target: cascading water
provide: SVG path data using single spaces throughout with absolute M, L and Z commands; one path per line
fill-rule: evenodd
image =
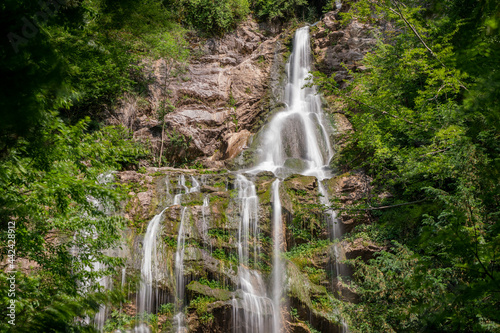
M 158 238 L 161 221 L 165 208 L 161 213 L 153 217 L 153 219 L 149 222 L 143 242 L 143 255 L 141 267 L 141 279 L 139 289 L 137 296 L 137 304 L 138 314 L 143 315 L 152 311 L 154 302 L 158 304 L 158 296 L 157 291 L 153 286 L 155 280 L 159 272 L 158 269 L 158 264 L 160 261 L 158 255 Z M 149 332 L 149 327 L 144 323 L 140 323 L 135 330 L 137 332 Z
M 340 229 L 340 225 L 336 217 L 336 212 L 330 209 L 326 210 L 326 216 L 328 221 L 329 235 L 331 241 L 339 240 L 342 235 L 342 230 Z M 340 277 L 348 274 L 343 270 L 344 266 L 340 264 L 340 260 L 346 259 L 341 257 L 341 249 L 338 242 L 333 245 L 333 249 L 335 258 L 335 272 L 337 282 Z M 320 201 L 323 205 L 328 206 L 330 205 L 328 193 L 322 182 L 318 181 L 318 191 L 320 195 Z M 341 319 L 342 329 L 341 333 L 348 333 L 349 331 L 346 321 L 342 317 Z
M 174 319 L 177 324 L 177 328 L 176 332 L 180 333 L 188 330 L 184 326 L 184 314 L 182 311 L 184 307 L 184 291 L 185 287 L 184 278 L 184 258 L 186 237 L 185 224 L 187 207 L 181 206 L 181 217 L 178 234 L 176 254 L 175 255 L 175 265 L 176 287 L 176 310 L 178 311 Z M 186 186 L 184 174 L 179 179 L 179 185 L 184 189 L 186 194 L 200 191 L 200 184 L 195 177 L 191 176 L 191 189 Z M 182 194 L 178 194 L 174 199 L 175 203 L 180 205 Z
M 282 307 L 283 283 L 285 276 L 285 268 L 281 258 L 281 247 L 284 241 L 280 189 L 281 179 L 295 173 L 312 176 L 318 178 L 318 186 L 322 204 L 329 205 L 328 193 L 322 181 L 332 176 L 329 164 L 334 152 L 329 138 L 333 131 L 322 111 L 320 98 L 316 93 L 316 87 L 305 87 L 311 66 L 311 53 L 309 43 L 309 28 L 305 27 L 297 30 L 294 40 L 293 49 L 286 71 L 289 79 L 285 89 L 285 110 L 276 114 L 264 128 L 258 138 L 257 163 L 252 169 L 242 170 L 254 175 L 262 171 L 272 171 L 277 178 L 272 185 L 272 211 L 273 265 L 270 288 L 265 283 L 259 271 L 252 267 L 259 262 L 259 205 L 255 185 L 241 173 L 236 174 L 235 187 L 238 193 L 239 219 L 237 240 L 238 260 L 237 290 L 232 300 L 233 312 L 233 332 L 256 333 L 270 332 L 279 333 L 283 331 Z M 175 256 L 176 298 L 176 312 L 175 321 L 178 333 L 186 331 L 184 315 L 184 253 L 186 249 L 186 217 L 189 213 L 187 207 L 181 206 L 181 218 Z M 149 233 L 157 235 L 162 212 L 150 221 L 144 243 L 144 254 L 141 272 L 144 282 L 144 291 L 141 285 L 138 297 L 139 311 L 148 312 L 153 309 L 145 306 L 151 303 L 153 280 L 149 280 L 148 269 L 152 272 L 154 252 L 151 248 L 156 237 L 150 238 Z M 181 205 L 182 195 L 200 191 L 201 185 L 195 178 L 191 177 L 191 187 L 187 187 L 185 175 L 181 175 L 178 180 L 178 192 L 173 199 L 173 205 Z M 332 239 L 338 239 L 340 235 L 334 212 L 328 211 Z M 203 232 L 207 232 L 206 210 L 209 204 L 209 198 L 205 195 L 201 212 L 203 219 Z M 337 265 L 336 270 L 338 275 L 340 270 Z M 226 180 L 226 191 L 229 184 Z M 348 331 L 344 324 L 344 332 Z
M 176 255 L 175 256 L 175 264 L 176 286 L 176 293 L 177 301 L 176 308 L 178 312 L 175 318 L 177 323 L 177 332 L 181 332 L 183 327 L 184 317 L 182 311 L 184 300 L 184 260 L 185 238 L 185 232 L 184 227 L 186 212 L 186 207 L 182 207 L 181 219 L 178 234 Z
M 259 164 L 248 172 L 272 171 L 277 177 L 284 177 L 293 173 L 316 176 L 321 180 L 330 177 L 328 164 L 333 155 L 333 150 L 329 138 L 328 123 L 325 119 L 322 111 L 320 98 L 316 93 L 315 87 L 304 87 L 308 82 L 307 78 L 311 69 L 311 53 L 309 43 L 309 28 L 305 27 L 297 30 L 294 40 L 292 53 L 290 57 L 290 62 L 285 66 L 288 77 L 288 82 L 285 88 L 285 97 L 287 109 L 275 115 L 264 129 L 261 138 L 261 144 L 258 149 L 259 157 Z
M 294 173 L 311 176 L 315 176 L 318 180 L 318 187 L 321 203 L 325 205 L 330 205 L 328 194 L 322 181 L 332 177 L 329 163 L 334 154 L 329 135 L 334 131 L 322 112 L 320 97 L 316 93 L 316 87 L 306 87 L 311 66 L 311 54 L 309 38 L 309 27 L 304 27 L 296 30 L 290 62 L 286 66 L 286 72 L 288 76 L 288 82 L 285 88 L 285 101 L 286 109 L 276 114 L 264 128 L 259 138 L 261 143 L 258 147 L 258 164 L 247 172 L 255 174 L 262 171 L 271 171 L 280 179 Z M 273 197 L 274 205 L 273 209 L 274 239 L 274 272 L 273 276 L 274 286 L 273 303 L 275 307 L 275 311 L 279 311 L 279 296 L 282 290 L 277 290 L 283 274 L 280 270 L 279 255 L 279 247 L 280 237 L 276 234 L 281 228 L 281 208 L 279 196 L 279 180 L 273 182 Z M 339 239 L 341 234 L 334 211 L 327 211 L 332 240 Z M 336 272 L 338 280 L 341 269 L 338 262 L 340 257 L 337 243 L 334 247 L 336 259 Z M 274 318 L 274 331 L 279 333 L 279 314 L 275 313 Z M 347 324 L 342 320 L 342 332 L 348 332 Z M 336 1 L 337 10 L 341 8 L 341 1 Z
M 209 212 L 209 197 L 210 196 L 206 195 L 204 197 L 203 204 L 201 209 L 202 215 L 203 224 L 202 225 L 203 228 L 202 231 L 203 236 L 206 240 L 208 237 L 208 225 L 207 216 Z M 209 245 L 209 249 L 211 253 L 212 251 L 212 246 L 210 241 Z
M 283 265 L 280 256 L 281 249 L 280 248 L 282 237 L 282 212 L 281 201 L 279 193 L 279 188 L 280 182 L 278 178 L 272 183 L 273 207 L 273 216 L 272 220 L 273 224 L 273 240 L 274 244 L 273 253 L 273 296 L 272 294 L 274 314 L 273 315 L 273 333 L 279 333 L 281 328 L 281 308 L 280 303 L 282 292 L 282 281 L 284 274 Z
M 164 212 L 171 206 L 167 206 L 161 213 L 157 215 L 149 222 L 143 242 L 143 254 L 141 266 L 141 278 L 137 300 L 138 314 L 142 315 L 153 311 L 155 305 L 159 305 L 158 292 L 154 285 L 160 273 L 158 267 L 161 260 L 158 241 L 161 220 Z M 178 238 L 178 245 L 176 253 L 175 268 L 176 278 L 177 300 L 179 313 L 176 316 L 178 327 L 178 333 L 182 330 L 183 317 L 182 310 L 182 303 L 184 290 L 183 269 L 183 263 L 185 239 L 184 226 L 184 218 L 186 211 L 186 207 L 181 207 L 181 219 Z M 196 178 L 191 177 L 192 187 L 186 186 L 185 175 L 180 175 L 178 181 L 178 187 L 180 192 L 175 195 L 173 201 L 173 206 L 181 205 L 181 199 L 184 194 L 196 192 L 200 190 L 200 185 Z M 149 327 L 143 322 L 135 327 L 135 332 L 150 332 Z M 166 178 L 166 189 L 170 188 Z
M 71 250 L 74 259 L 80 262 L 89 260 L 92 261 L 92 266 L 84 265 L 83 270 L 96 273 L 105 271 L 107 267 L 104 263 L 97 261 L 93 261 L 94 257 L 89 254 L 89 249 L 85 240 L 90 239 L 95 240 L 99 238 L 99 234 L 95 225 L 89 227 L 75 232 L 73 237 L 75 244 Z M 96 280 L 88 278 L 78 282 L 79 286 L 79 292 L 85 294 L 98 285 L 101 290 L 112 290 L 111 275 L 105 275 Z M 95 329 L 99 331 L 103 330 L 104 324 L 109 310 L 106 305 L 101 304 L 99 310 L 93 318 L 87 317 L 82 319 L 87 326 L 92 322 Z M 107 203 L 97 199 L 90 195 L 85 198 L 93 207 L 107 215 L 112 215 L 112 209 Z M 97 176 L 97 183 L 102 184 L 108 184 L 114 180 L 114 172 L 106 172 Z M 110 254 L 110 248 L 104 252 Z M 79 243 L 81 245 L 75 245 Z
M 250 261 L 257 262 L 258 258 L 258 251 L 256 247 L 258 236 L 258 198 L 256 192 L 255 185 L 243 175 L 237 175 L 236 186 L 238 193 L 240 220 L 238 231 L 238 243 L 237 243 L 239 262 L 238 272 L 239 286 L 240 290 L 238 299 L 233 298 L 233 318 L 234 322 L 233 331 L 238 332 L 254 333 L 261 332 L 271 332 L 273 323 L 270 317 L 274 313 L 271 299 L 266 296 L 266 287 L 259 272 L 250 268 Z M 250 242 L 254 245 L 253 251 L 250 251 Z

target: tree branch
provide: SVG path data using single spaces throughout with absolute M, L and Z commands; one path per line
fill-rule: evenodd
M 402 13 L 397 0 L 391 0 L 397 9 L 397 11 L 392 8 L 389 8 L 392 12 L 398 15 L 412 31 L 419 40 L 421 43 L 442 66 L 446 69 L 448 69 L 446 66 L 426 43 L 417 31 L 404 16 Z M 468 90 L 462 82 L 457 78 L 455 76 L 453 73 L 450 74 L 457 80 L 461 87 L 468 91 Z
M 381 113 L 389 116 L 395 119 L 399 119 L 404 121 L 410 124 L 420 126 L 413 122 L 404 118 L 399 117 L 382 110 L 375 108 L 365 103 L 355 99 L 348 96 L 343 96 L 346 98 L 356 103 L 367 107 L 371 109 Z
M 336 209 L 334 210 L 341 211 L 366 211 L 379 210 L 386 209 L 403 206 L 422 202 L 428 200 L 428 198 L 425 198 L 420 200 L 404 203 L 400 204 L 392 205 L 385 206 L 373 207 L 358 209 L 342 208 Z

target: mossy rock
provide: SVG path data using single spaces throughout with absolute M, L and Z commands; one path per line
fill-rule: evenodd
M 308 167 L 307 162 L 302 159 L 298 158 L 288 158 L 285 162 L 284 167 L 293 171 L 299 173 L 303 172 L 308 169 Z
M 210 288 L 209 286 L 201 284 L 197 281 L 192 281 L 187 287 L 188 292 L 193 298 L 198 295 L 210 297 L 214 298 L 218 301 L 226 301 L 232 299 L 234 293 L 227 290 L 222 289 Z

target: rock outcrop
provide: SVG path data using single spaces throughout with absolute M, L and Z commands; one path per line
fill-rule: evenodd
M 174 301 L 176 293 L 175 256 L 178 244 L 181 219 L 183 223 L 184 251 L 182 281 L 186 291 L 186 324 L 191 332 L 219 332 L 232 328 L 236 301 L 243 297 L 238 277 L 238 230 L 242 213 L 235 184 L 235 176 L 224 172 L 165 168 L 146 168 L 140 172 L 128 171 L 117 174 L 117 179 L 130 185 L 130 201 L 124 208 L 124 215 L 134 227 L 122 256 L 126 261 L 127 280 L 129 284 L 135 283 L 140 275 L 143 241 L 142 233 L 146 230 L 149 219 L 162 210 L 161 231 L 157 247 L 161 261 L 159 265 L 160 270 L 153 282 L 164 305 Z M 286 254 L 287 296 L 296 312 L 291 317 L 289 308 L 283 307 L 282 316 L 287 332 L 307 332 L 311 326 L 323 332 L 339 332 L 338 318 L 333 312 L 332 265 L 336 261 L 328 235 L 328 229 L 323 211 L 318 205 L 318 186 L 316 177 L 297 175 L 291 175 L 283 181 L 279 191 L 282 205 L 283 241 L 280 247 Z M 260 253 L 258 261 L 249 263 L 250 268 L 260 271 L 264 280 L 271 279 L 273 260 L 272 193 L 273 175 L 266 171 L 255 176 L 247 175 L 255 183 L 258 199 L 258 238 L 252 238 L 250 251 Z M 136 311 L 135 296 L 125 310 L 131 316 Z M 160 317 L 162 326 L 174 322 L 172 314 Z M 311 242 L 315 243 L 305 254 L 300 252 L 300 245 L 307 245 Z M 182 192 L 181 205 L 173 198 Z
M 164 209 L 161 224 L 161 241 L 165 267 L 154 283 L 166 301 L 173 303 L 176 298 L 175 255 L 179 240 L 180 225 L 183 218 L 183 267 L 181 281 L 186 288 L 184 303 L 186 316 L 185 322 L 191 332 L 218 332 L 231 330 L 234 313 L 240 311 L 237 300 L 243 298 L 238 276 L 238 231 L 241 209 L 235 184 L 235 175 L 217 171 L 230 160 L 247 158 L 241 152 L 245 150 L 266 116 L 284 106 L 279 104 L 280 56 L 286 43 L 276 32 L 265 34 L 253 20 L 248 20 L 235 31 L 221 38 L 203 39 L 192 36 L 190 42 L 193 50 L 197 50 L 186 71 L 168 79 L 168 92 L 161 86 L 164 64 L 160 61 L 153 65 L 156 81 L 150 86 L 147 107 L 138 98 L 126 100 L 116 112 L 116 120 L 134 129 L 135 137 L 150 140 L 156 150 L 160 150 L 163 135 L 166 156 L 172 161 L 197 160 L 216 169 L 204 171 L 163 168 L 146 168 L 144 173 L 129 171 L 118 175 L 118 180 L 130 184 L 130 201 L 124 208 L 124 215 L 140 234 L 153 215 Z M 312 328 L 325 332 L 341 332 L 341 318 L 338 311 L 340 300 L 356 301 L 357 296 L 348 283 L 339 277 L 349 276 L 349 267 L 342 260 L 358 258 L 368 260 L 382 248 L 361 238 L 334 244 L 330 241 L 332 220 L 320 203 L 318 180 L 314 177 L 291 175 L 280 182 L 280 199 L 282 207 L 283 237 L 279 246 L 284 254 L 288 304 L 281 309 L 285 332 L 311 332 Z M 316 28 L 311 29 L 313 50 L 317 69 L 333 76 L 342 87 L 349 78 L 347 70 L 365 71 L 359 62 L 375 43 L 370 26 L 354 21 L 343 27 L 338 20 L 338 11 L 326 14 Z M 357 225 L 371 222 L 366 210 L 352 210 L 353 205 L 371 199 L 371 179 L 361 172 L 349 172 L 324 181 L 330 198 L 335 200 L 339 209 L 337 217 L 343 233 L 349 233 Z M 259 204 L 258 214 L 258 236 L 251 238 L 249 250 L 259 254 L 258 259 L 248 263 L 248 269 L 258 270 L 264 280 L 270 280 L 273 265 L 272 186 L 275 176 L 267 171 L 256 175 L 248 175 L 255 185 Z M 352 130 L 342 101 L 326 100 L 336 126 L 335 140 L 338 149 L 342 149 L 344 139 Z M 140 270 L 141 236 L 136 235 L 133 242 L 134 251 L 126 264 L 131 281 L 136 281 Z M 166 101 L 174 106 L 159 120 L 156 111 Z M 181 205 L 173 199 L 178 193 L 183 193 Z M 164 318 L 166 324 L 174 321 L 172 313 Z M 188 191 L 197 181 L 199 185 L 195 191 Z
M 342 88 L 348 83 L 349 77 L 348 70 L 355 71 L 365 71 L 366 69 L 360 62 L 363 58 L 365 54 L 373 48 L 376 42 L 374 34 L 375 29 L 369 24 L 362 23 L 355 19 L 343 26 L 339 20 L 339 15 L 338 11 L 333 11 L 326 14 L 322 20 L 312 32 L 312 48 L 315 56 L 317 69 L 327 74 L 334 75 L 335 80 Z M 347 11 L 348 7 L 344 6 L 341 11 Z
M 188 65 L 184 69 L 173 72 L 166 78 L 165 62 L 160 60 L 151 65 L 153 83 L 148 86 L 148 96 L 144 98 L 125 96 L 109 119 L 112 124 L 120 123 L 132 129 L 136 138 L 150 142 L 156 159 L 159 156 L 163 139 L 164 153 L 169 163 L 178 163 L 198 159 L 208 166 L 219 167 L 224 166 L 220 161 L 233 158 L 244 149 L 249 138 L 257 129 L 269 109 L 269 92 L 275 55 L 282 52 L 275 29 L 264 31 L 265 26 L 248 19 L 234 31 L 223 36 L 206 39 L 195 36 L 189 36 L 191 55 Z M 162 118 L 160 108 L 166 109 Z

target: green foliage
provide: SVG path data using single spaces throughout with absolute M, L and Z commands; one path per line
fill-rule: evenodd
M 87 287 L 88 296 L 79 296 L 78 281 L 92 281 L 99 277 L 113 273 L 122 260 L 106 256 L 102 251 L 118 244 L 123 223 L 119 217 L 112 215 L 124 197 L 119 184 L 112 181 L 111 170 L 118 170 L 144 156 L 145 150 L 131 140 L 131 135 L 126 129 L 118 127 L 107 127 L 92 133 L 87 132 L 88 119 L 71 126 L 64 123 L 54 114 L 49 114 L 46 121 L 36 130 L 36 135 L 18 140 L 16 145 L 11 147 L 10 154 L 0 163 L 0 222 L 5 231 L 10 222 L 15 222 L 16 260 L 27 260 L 36 268 L 31 275 L 25 271 L 17 275 L 19 309 L 23 309 L 16 317 L 16 327 L 20 330 L 29 329 L 37 325 L 49 325 L 45 319 L 51 317 L 55 326 L 72 326 L 74 322 L 70 315 L 79 315 L 86 311 L 97 311 L 90 301 L 98 288 L 97 284 Z M 105 264 L 107 268 L 101 271 L 87 270 L 97 262 Z M 8 234 L 3 232 L 0 237 L 6 245 Z M 86 249 L 77 252 L 78 260 L 71 254 L 74 249 Z M 1 248 L 2 257 L 6 257 L 8 247 Z M 67 313 L 60 313 L 65 303 L 69 309 Z M 2 292 L 6 291 L 6 285 L 2 285 Z M 49 313 L 51 308 L 56 309 L 53 314 Z M 81 306 L 73 306 L 80 301 Z M 95 234 L 99 237 L 85 236 Z M 2 302 L 9 300 L 3 297 Z
M 169 315 L 173 315 L 175 310 L 175 306 L 174 303 L 167 303 L 161 305 L 158 311 L 161 315 L 162 314 L 169 316 Z
M 106 322 L 103 328 L 103 332 L 113 332 L 116 330 L 129 330 L 135 327 L 136 321 L 136 317 L 114 310 L 111 314 L 109 319 Z
M 296 15 L 300 9 L 307 5 L 307 0 L 254 0 L 252 3 L 252 9 L 258 18 L 271 21 L 271 20 L 282 19 L 286 20 Z
M 319 269 L 315 267 L 311 266 L 304 266 L 303 270 L 308 276 L 309 280 L 313 283 L 318 284 L 322 281 L 326 279 L 326 271 L 323 269 Z
M 201 316 L 207 313 L 208 305 L 218 300 L 214 299 L 216 298 L 205 296 L 197 296 L 197 297 L 191 300 L 189 304 L 189 307 L 195 310 L 198 315 Z
M 230 290 L 230 286 L 222 284 L 220 281 L 216 280 L 209 280 L 203 277 L 201 278 L 200 278 L 198 282 L 209 287 L 213 289 L 219 289 Z
M 164 58 L 168 73 L 187 58 L 188 53 L 183 31 L 180 26 L 172 22 L 171 16 L 161 0 L 124 1 L 116 3 L 105 0 L 92 1 L 84 0 L 63 5 L 46 21 L 32 26 L 35 32 L 28 38 L 22 34 L 26 19 L 32 23 L 34 19 L 30 16 L 42 9 L 39 3 L 26 1 L 6 2 L 2 9 L 3 17 L 8 19 L 2 21 L 3 31 L 17 34 L 23 42 L 9 44 L 9 38 L 2 39 L 2 52 L 0 56 L 0 74 L 10 78 L 9 83 L 3 82 L 0 91 L 0 128 L 2 132 L 0 139 L 0 149 L 7 149 L 17 139 L 17 135 L 26 135 L 33 127 L 45 119 L 46 113 L 55 110 L 63 111 L 66 117 L 77 120 L 86 115 L 92 115 L 95 121 L 103 117 L 103 105 L 113 103 L 119 95 L 125 91 L 143 94 L 147 80 L 144 70 L 137 65 L 143 57 Z
M 290 228 L 295 238 L 300 239 L 311 241 L 318 237 L 323 231 L 323 227 L 322 220 L 318 219 L 313 209 L 318 207 L 314 204 L 310 205 L 304 204 L 300 206 L 302 209 L 295 212 Z
M 187 149 L 189 146 L 190 142 L 192 138 L 191 137 L 187 137 L 183 134 L 179 132 L 174 128 L 174 129 L 168 132 L 167 135 L 173 148 L 182 149 Z
M 158 120 L 163 123 L 164 117 L 175 110 L 175 106 L 167 99 L 168 100 L 162 100 L 157 111 L 158 116 Z
M 313 254 L 317 252 L 322 250 L 331 245 L 331 241 L 327 240 L 315 240 L 317 241 L 301 244 L 294 247 L 289 251 L 284 254 L 287 259 L 291 259 L 297 257 L 309 257 Z
M 293 319 L 298 319 L 298 311 L 297 309 L 292 307 L 290 310 L 290 314 Z
M 179 10 L 179 19 L 184 21 L 199 30 L 212 34 L 221 34 L 234 28 L 237 23 L 246 17 L 249 12 L 249 5 L 247 0 L 231 0 L 227 1 L 219 0 L 176 0 L 176 5 Z
M 444 321 L 436 315 L 444 303 L 453 302 L 456 297 L 451 290 L 447 292 L 447 284 L 451 281 L 457 281 L 451 269 L 436 269 L 427 271 L 425 262 L 403 245 L 395 243 L 394 253 L 382 252 L 368 264 L 358 259 L 350 262 L 357 268 L 354 276 L 359 294 L 362 300 L 359 307 L 351 305 L 352 308 L 356 307 L 361 318 L 355 320 L 353 324 L 357 331 L 369 332 L 392 331 L 414 331 L 422 329 L 432 331 L 446 325 L 446 320 Z
M 348 136 L 340 161 L 345 169 L 362 168 L 374 179 L 375 193 L 357 203 L 379 221 L 368 228 L 357 228 L 361 235 L 386 244 L 390 238 L 399 242 L 390 245 L 392 251 L 383 253 L 370 263 L 355 262 L 356 291 L 362 297 L 359 305 L 351 305 L 343 314 L 355 313 L 350 322 L 352 331 L 363 332 L 398 331 L 482 332 L 499 331 L 500 318 L 496 309 L 500 306 L 499 283 L 500 279 L 499 260 L 498 198 L 500 193 L 498 92 L 500 55 L 498 40 L 500 30 L 496 24 L 500 3 L 489 1 L 472 2 L 464 0 L 456 2 L 417 1 L 359 1 L 352 4 L 352 11 L 343 18 L 347 21 L 355 17 L 367 22 L 390 21 L 395 28 L 381 35 L 375 50 L 367 55 L 363 61 L 368 73 L 352 73 L 354 79 L 347 91 L 339 91 L 332 78 L 314 74 L 326 95 L 338 94 L 349 106 L 348 115 L 355 131 Z M 376 195 L 388 192 L 393 196 L 380 200 Z M 387 207 L 379 210 L 375 206 Z
M 205 312 L 207 313 L 203 313 L 200 317 L 200 322 L 203 324 L 208 324 L 212 322 L 215 318 L 214 314 L 210 312 Z
M 218 228 L 215 228 L 208 230 L 208 233 L 209 237 L 216 238 L 218 244 L 225 244 L 229 242 L 230 237 L 229 230 L 225 229 Z

